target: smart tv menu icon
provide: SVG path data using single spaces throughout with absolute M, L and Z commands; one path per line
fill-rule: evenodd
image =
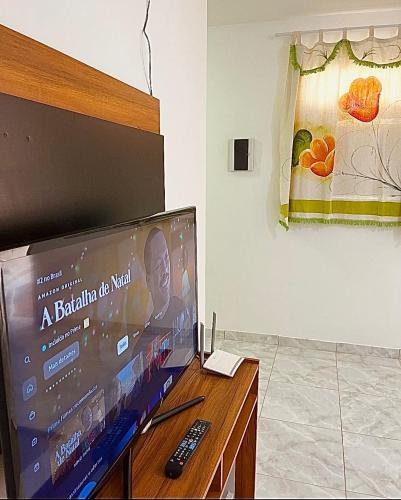
M 27 401 L 33 397 L 37 392 L 37 380 L 35 376 L 32 376 L 23 383 L 22 387 L 22 391 L 23 401 Z
M 43 473 L 43 455 L 45 451 L 46 441 L 46 433 L 35 425 L 36 417 L 32 422 L 27 425 L 21 425 L 18 430 L 20 445 L 21 443 L 21 455 L 20 453 L 21 468 L 28 470 L 28 468 L 33 475 L 33 468 L 36 463 L 39 462 L 39 466 Z M 29 422 L 28 418 L 25 419 Z
M 31 457 L 31 461 L 27 465 L 22 472 L 24 488 L 24 498 L 31 498 L 37 496 L 38 492 L 46 481 L 47 478 L 50 471 L 47 468 L 44 460 L 42 456 L 35 457 Z

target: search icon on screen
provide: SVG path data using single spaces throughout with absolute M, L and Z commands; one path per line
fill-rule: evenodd
M 32 363 L 31 362 L 30 356 L 25 356 L 24 361 L 25 365 L 26 364 Z

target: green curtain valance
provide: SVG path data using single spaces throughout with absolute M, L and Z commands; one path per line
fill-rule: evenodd
M 392 68 L 401 66 L 401 46 L 399 38 L 386 40 L 373 39 L 370 49 L 366 50 L 366 41 L 362 49 L 359 42 L 352 42 L 346 39 L 343 39 L 334 44 L 328 44 L 323 42 L 319 42 L 310 49 L 302 45 L 290 45 L 290 61 L 293 67 L 300 71 L 300 75 L 303 76 L 323 71 L 326 69 L 327 65 L 334 61 L 342 48 L 346 51 L 350 60 L 354 63 L 358 65 L 374 68 Z M 380 57 L 381 62 L 374 61 L 376 57 Z M 302 54 L 297 54 L 298 50 Z

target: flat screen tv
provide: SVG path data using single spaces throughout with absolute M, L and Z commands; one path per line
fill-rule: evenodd
M 1 253 L 1 307 L 2 319 L 1 342 L 1 431 L 8 495 L 19 498 L 86 498 L 94 493 L 158 407 L 161 401 L 193 359 L 197 349 L 197 321 L 196 224 L 194 207 L 122 224 L 37 243 Z

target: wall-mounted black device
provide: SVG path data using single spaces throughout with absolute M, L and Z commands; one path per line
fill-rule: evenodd
M 235 139 L 232 139 L 229 144 L 229 171 L 252 171 L 254 168 L 253 151 L 254 153 L 254 140 L 249 138 L 239 138 Z

